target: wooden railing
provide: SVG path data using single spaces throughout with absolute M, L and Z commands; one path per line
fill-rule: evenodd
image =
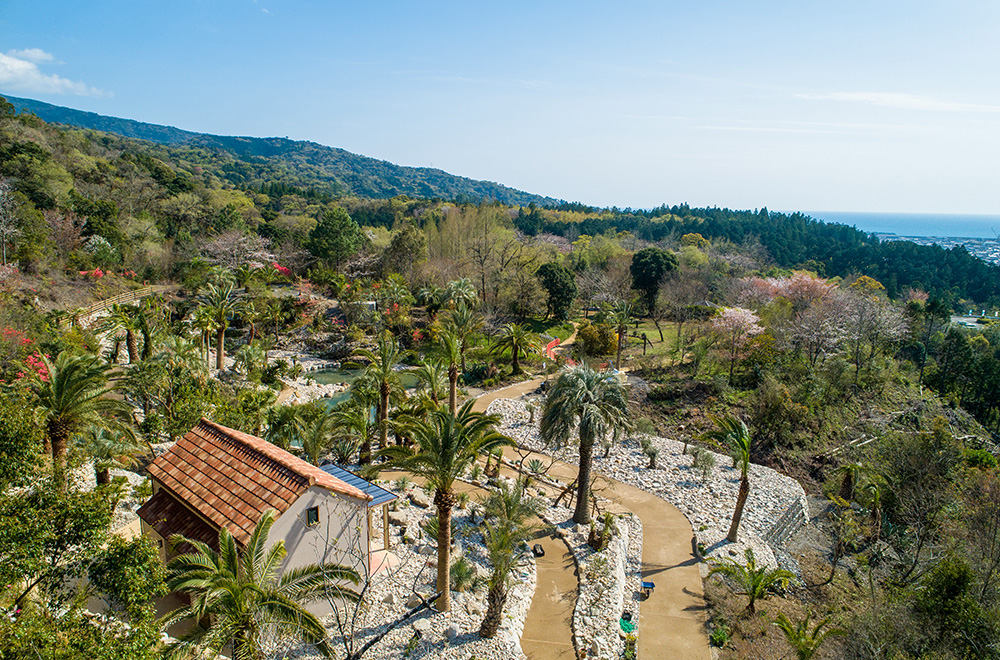
M 60 321 L 60 326 L 66 323 L 76 323 L 80 320 L 106 310 L 116 304 L 120 304 L 134 301 L 148 296 L 153 294 L 154 290 L 152 286 L 145 286 L 141 288 L 125 292 L 112 297 L 99 301 L 87 307 L 78 309 L 73 312 L 67 317 Z

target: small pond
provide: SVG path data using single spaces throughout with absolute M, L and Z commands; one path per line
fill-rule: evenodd
M 363 373 L 364 369 L 326 369 L 308 373 L 307 377 L 311 378 L 316 382 L 322 384 L 332 384 L 345 383 L 350 385 Z M 329 398 L 319 400 L 329 408 L 333 408 L 350 398 L 349 390 L 333 395 Z M 401 371 L 399 373 L 404 389 L 413 390 L 419 383 L 418 378 L 410 371 Z

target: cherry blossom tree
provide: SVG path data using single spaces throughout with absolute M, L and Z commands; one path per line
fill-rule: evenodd
M 246 233 L 240 230 L 231 230 L 221 234 L 204 245 L 202 251 L 210 262 L 231 269 L 247 265 L 259 267 L 264 264 L 270 264 L 275 260 L 275 256 L 270 250 L 270 241 L 263 237 Z
M 723 308 L 712 322 L 713 330 L 719 335 L 723 351 L 730 364 L 729 373 L 730 381 L 733 376 L 736 362 L 745 352 L 749 344 L 754 337 L 764 332 L 764 328 L 759 325 L 759 317 L 752 311 L 741 307 Z

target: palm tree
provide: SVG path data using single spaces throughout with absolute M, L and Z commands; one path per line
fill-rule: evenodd
M 404 397 L 402 382 L 396 369 L 401 358 L 397 342 L 390 332 L 385 331 L 378 337 L 376 350 L 357 349 L 353 355 L 367 359 L 369 364 L 361 378 L 375 385 L 378 392 L 377 420 L 379 425 L 380 439 L 379 447 L 384 448 L 388 445 L 387 441 L 388 433 L 388 411 L 391 399 L 397 402 Z
M 286 406 L 273 406 L 267 409 L 267 429 L 264 436 L 265 440 L 287 451 L 299 437 L 299 431 L 301 420 L 302 406 L 288 405 Z
M 576 509 L 573 518 L 576 523 L 589 524 L 589 495 L 593 446 L 596 440 L 611 432 L 617 436 L 631 428 L 625 385 L 617 376 L 604 372 L 597 372 L 585 363 L 562 371 L 547 396 L 540 424 L 540 434 L 543 441 L 550 444 L 563 444 L 569 439 L 571 431 L 579 423 L 579 468 Z
M 81 429 L 89 427 L 105 428 L 113 432 L 124 432 L 128 425 L 122 421 L 131 413 L 131 407 L 121 400 L 106 396 L 117 388 L 117 384 L 108 384 L 108 365 L 103 365 L 96 355 L 75 355 L 63 350 L 52 363 L 46 357 L 42 358 L 48 372 L 44 379 L 40 377 L 31 383 L 31 387 L 37 399 L 36 414 L 41 424 L 46 426 L 46 441 L 52 453 L 54 481 L 58 490 L 66 491 L 66 457 L 69 441 L 72 435 Z
M 453 308 L 463 304 L 470 307 L 475 305 L 478 301 L 478 295 L 471 279 L 467 278 L 463 278 L 448 282 L 441 293 L 443 299 L 448 306 Z
M 124 334 L 130 364 L 139 361 L 139 354 L 136 334 L 139 330 L 139 322 L 137 316 L 137 310 L 134 306 L 123 304 L 113 304 L 109 313 L 99 328 L 100 332 L 107 332 L 115 336 Z
M 466 373 L 466 362 L 465 357 L 468 340 L 483 327 L 483 317 L 464 302 L 459 302 L 454 309 L 449 310 L 440 324 L 453 334 L 460 342 L 461 372 Z
M 521 374 L 519 359 L 520 352 L 530 352 L 539 348 L 538 338 L 522 324 L 514 323 L 509 323 L 504 328 L 500 337 L 495 341 L 491 352 L 497 355 L 510 351 L 512 358 L 512 375 Z
M 750 489 L 748 473 L 749 469 L 752 438 L 747 425 L 740 419 L 731 415 L 724 418 L 709 416 L 717 428 L 702 434 L 701 439 L 706 440 L 713 440 L 729 447 L 733 460 L 733 467 L 739 467 L 741 471 L 741 481 L 735 509 L 727 538 L 729 542 L 736 543 L 740 522 Z
M 527 540 L 542 526 L 528 523 L 529 519 L 536 517 L 541 509 L 541 502 L 527 494 L 527 485 L 523 477 L 512 486 L 505 481 L 498 482 L 497 490 L 491 491 L 483 503 L 486 521 L 482 528 L 485 543 L 493 568 L 488 582 L 487 611 L 479 631 L 482 638 L 494 638 L 500 625 L 507 598 L 511 572 L 523 556 Z
M 332 445 L 333 421 L 328 412 L 324 411 L 309 420 L 303 420 L 300 424 L 298 432 L 302 445 L 303 454 L 311 464 L 318 466 L 321 455 Z
M 709 572 L 709 576 L 719 573 L 729 578 L 739 590 L 735 593 L 748 596 L 747 611 L 751 614 L 755 613 L 755 601 L 765 599 L 770 592 L 778 588 L 783 588 L 794 575 L 789 571 L 778 568 L 769 570 L 766 566 L 758 567 L 756 562 L 754 552 L 750 547 L 745 550 L 746 565 L 731 559 L 726 559 L 715 563 Z
M 140 440 L 132 429 L 126 428 L 117 434 L 101 427 L 90 427 L 74 438 L 76 446 L 90 456 L 94 463 L 96 485 L 110 484 L 110 468 L 115 467 L 125 469 L 138 464 L 140 456 L 153 454 L 151 447 Z
M 842 635 L 846 632 L 838 628 L 830 628 L 823 630 L 830 622 L 829 618 L 824 619 L 809 630 L 810 619 L 809 615 L 794 625 L 784 613 L 780 613 L 773 624 L 781 629 L 786 639 L 795 652 L 797 660 L 811 660 L 819 647 L 826 638 L 832 635 Z
M 356 571 L 340 565 L 304 565 L 278 574 L 287 553 L 283 539 L 269 546 L 268 537 L 276 516 L 274 509 L 268 509 L 263 515 L 242 552 L 226 528 L 219 532 L 218 553 L 204 543 L 176 535 L 170 538 L 174 545 L 189 544 L 195 551 L 176 557 L 168 563 L 168 586 L 170 590 L 189 595 L 192 602 L 167 614 L 160 622 L 164 629 L 177 622 L 189 619 L 195 622 L 191 629 L 164 648 L 164 657 L 170 660 L 194 657 L 217 657 L 231 644 L 233 659 L 262 660 L 265 656 L 264 641 L 271 635 L 293 638 L 316 645 L 327 658 L 332 654 L 324 625 L 303 606 L 322 599 L 337 599 L 357 603 L 358 595 L 343 585 L 347 582 L 357 584 L 360 578 Z
M 436 506 L 439 520 L 437 588 L 441 595 L 436 602 L 440 612 L 450 610 L 450 581 L 451 537 L 450 533 L 452 510 L 457 500 L 453 483 L 476 461 L 477 457 L 498 447 L 513 445 L 513 441 L 495 430 L 494 426 L 500 417 L 471 411 L 475 401 L 469 400 L 454 414 L 440 409 L 430 412 L 427 420 L 415 423 L 411 432 L 416 450 L 401 446 L 388 447 L 381 453 L 390 458 L 393 466 L 424 478 L 428 487 L 435 489 L 434 502 Z
M 372 421 L 370 404 L 359 399 L 353 398 L 332 410 L 331 416 L 333 423 L 335 442 L 334 450 L 337 455 L 337 460 L 345 463 L 349 462 L 354 453 L 364 446 L 368 447 L 369 454 L 374 430 Z
M 213 323 L 213 327 L 217 333 L 216 340 L 216 369 L 220 370 L 224 368 L 225 347 L 224 346 L 225 332 L 228 327 L 230 320 L 236 313 L 239 307 L 238 299 L 234 296 L 233 285 L 229 284 L 221 287 L 214 284 L 209 284 L 200 299 L 201 305 L 207 309 L 207 314 Z
M 249 264 L 242 264 L 234 268 L 232 272 L 233 277 L 237 285 L 244 288 L 244 293 L 249 293 L 249 285 L 254 276 L 255 271 L 254 267 Z
M 608 319 L 612 326 L 616 328 L 617 339 L 616 352 L 615 369 L 619 371 L 621 364 L 621 357 L 628 325 L 631 321 L 635 314 L 635 307 L 632 302 L 623 300 L 617 303 L 612 309 L 608 317 Z
M 449 364 L 448 370 L 449 388 L 449 411 L 454 415 L 457 409 L 457 396 L 458 364 L 460 353 L 460 341 L 453 333 L 446 331 L 441 334 L 440 338 L 448 358 Z
M 424 360 L 419 365 L 413 372 L 420 384 L 419 388 L 426 391 L 428 396 L 435 406 L 439 405 L 449 386 L 449 379 L 448 370 L 442 362 L 437 360 L 432 361 Z
M 199 345 L 206 368 L 210 366 L 209 354 L 210 338 L 210 333 L 214 329 L 215 324 L 211 314 L 211 310 L 205 306 L 201 306 L 194 309 L 192 316 L 191 326 L 199 331 Z

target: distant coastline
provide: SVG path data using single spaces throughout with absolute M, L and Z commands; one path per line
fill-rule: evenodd
M 944 214 L 886 213 L 848 212 L 808 211 L 804 213 L 818 220 L 848 225 L 869 233 L 884 234 L 893 234 L 902 237 L 996 238 L 1000 235 L 1000 215 Z

